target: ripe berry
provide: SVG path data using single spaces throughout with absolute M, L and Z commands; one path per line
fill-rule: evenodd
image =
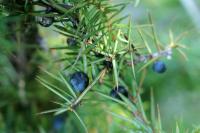
M 40 18 L 38 23 L 42 26 L 44 27 L 48 27 L 52 25 L 54 21 L 54 18 L 52 17 L 42 17 Z
M 154 61 L 152 68 L 154 72 L 160 73 L 164 73 L 166 70 L 166 66 L 164 62 L 160 61 L 156 61 L 155 63 Z
M 76 46 L 77 44 L 77 40 L 75 38 L 69 37 L 71 38 L 67 38 L 67 44 L 70 46 Z
M 125 96 L 126 97 L 128 97 L 128 91 L 122 86 L 117 86 L 119 87 L 115 87 L 115 88 L 111 90 L 110 95 L 112 97 L 117 99 L 122 100 L 119 94 L 119 93 Z
M 80 93 L 84 91 L 88 85 L 89 83 L 89 79 L 87 75 L 88 74 L 86 74 L 83 72 L 75 72 L 75 73 L 71 75 L 70 80 L 70 82 L 72 86 L 75 91 Z
M 59 130 L 63 127 L 65 120 L 65 119 L 63 115 L 59 115 L 55 117 L 53 121 L 53 129 L 57 131 L 61 131 Z

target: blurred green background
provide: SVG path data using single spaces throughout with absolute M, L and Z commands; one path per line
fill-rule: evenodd
M 167 67 L 167 73 L 160 75 L 156 75 L 152 71 L 149 67 L 143 86 L 144 90 L 142 96 L 147 113 L 149 110 L 149 100 L 150 88 L 153 88 L 155 95 L 156 104 L 158 104 L 160 108 L 161 116 L 163 127 L 166 132 L 170 132 L 175 129 L 176 122 L 180 123 L 181 128 L 192 130 L 191 129 L 199 125 L 200 125 L 200 103 L 200 87 L 199 83 L 200 71 L 200 64 L 199 60 L 200 56 L 199 52 L 200 48 L 200 31 L 198 23 L 194 23 L 194 18 L 199 17 L 200 16 L 190 16 L 187 10 L 179 0 L 142 0 L 137 7 L 130 5 L 123 12 L 123 14 L 131 14 L 134 24 L 144 24 L 148 23 L 148 12 L 151 13 L 160 41 L 167 45 L 169 43 L 169 32 L 172 31 L 174 38 L 178 37 L 181 33 L 188 32 L 179 43 L 186 45 L 187 49 L 184 49 L 188 59 L 187 61 L 175 51 L 174 52 L 172 60 L 165 60 Z M 35 80 L 30 74 L 24 75 L 18 72 L 10 62 L 10 53 L 16 50 L 18 46 L 16 42 L 2 37 L 7 34 L 10 34 L 8 29 L 5 27 L 7 21 L 4 17 L 0 16 L 0 69 L 1 67 L 0 76 L 0 132 L 29 132 L 42 131 L 44 130 L 53 132 L 52 126 L 54 117 L 51 115 L 35 115 L 39 112 L 53 108 L 56 106 L 50 101 L 55 101 L 56 97 Z M 52 62 L 62 54 L 53 50 L 46 51 L 45 48 L 66 45 L 66 38 L 54 32 L 53 33 L 53 28 L 47 29 L 39 26 L 39 33 L 43 38 L 42 43 L 44 48 L 43 50 L 36 48 L 35 52 L 32 56 L 31 60 L 25 65 L 29 72 L 33 72 L 33 66 L 38 67 L 42 67 L 52 72 L 56 72 L 59 69 L 63 68 L 63 64 L 56 63 Z M 80 113 L 86 122 L 91 133 L 115 132 L 120 132 L 120 128 L 115 128 L 117 122 L 113 123 L 110 117 L 101 111 L 105 109 L 104 105 L 94 106 L 82 107 Z M 82 132 L 80 124 L 71 116 L 67 116 L 66 125 L 65 127 L 69 133 L 76 132 Z M 34 75 L 45 76 L 36 69 L 34 67 Z M 195 6 L 200 9 L 200 1 L 196 0 Z M 25 87 L 19 88 L 25 84 Z M 97 120 L 99 121 L 97 123 L 93 122 Z M 52 83 L 56 83 L 52 79 Z
M 175 127 L 176 121 L 180 122 L 185 129 L 189 128 L 190 129 L 194 127 L 199 125 L 200 121 L 200 115 L 199 117 L 200 107 L 199 103 L 200 97 L 200 88 L 199 84 L 200 68 L 199 57 L 200 41 L 199 34 L 200 36 L 200 31 L 198 28 L 200 24 L 199 22 L 196 26 L 193 19 L 200 16 L 195 16 L 195 12 L 191 17 L 185 7 L 183 6 L 179 0 L 143 0 L 139 6 L 139 10 L 135 9 L 136 15 L 134 15 L 134 10 L 132 13 L 135 18 L 141 22 L 145 22 L 147 17 L 146 12 L 147 11 L 151 12 L 157 29 L 158 35 L 161 39 L 161 42 L 170 43 L 166 40 L 169 40 L 169 29 L 173 32 L 175 39 L 180 33 L 187 32 L 187 35 L 181 40 L 181 44 L 183 44 L 188 48 L 184 50 L 188 58 L 188 61 L 184 60 L 180 55 L 175 52 L 171 61 L 166 61 L 168 70 L 164 75 L 159 75 L 155 76 L 152 72 L 148 72 L 147 77 L 144 84 L 145 84 L 146 88 L 150 87 L 154 88 L 156 101 L 160 108 L 164 129 L 169 132 Z M 196 0 L 196 7 L 200 9 L 200 4 L 198 0 Z M 189 7 L 192 12 L 193 9 Z

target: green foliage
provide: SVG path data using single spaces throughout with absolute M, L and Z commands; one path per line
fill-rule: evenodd
M 30 77 L 31 80 L 36 78 L 36 81 L 28 81 L 25 77 L 18 81 L 18 86 L 11 85 L 11 81 L 19 78 L 20 74 L 10 62 L 9 55 L 16 52 L 15 45 L 25 43 L 18 40 L 12 42 L 14 46 L 9 48 L 10 40 L 3 35 L 1 40 L 3 45 L 0 48 L 1 51 L 7 51 L 6 55 L 0 54 L 1 60 L 0 64 L 3 68 L 5 77 L 1 77 L 0 85 L 4 95 L 11 96 L 9 102 L 13 102 L 13 98 L 19 100 L 12 109 L 6 100 L 2 100 L 0 107 L 5 108 L 0 114 L 0 127 L 2 127 L 2 131 L 16 132 L 24 131 L 27 132 L 45 132 L 54 131 L 52 124 L 52 116 L 50 115 L 50 121 L 42 114 L 54 113 L 54 115 L 66 114 L 65 123 L 59 132 L 116 132 L 149 132 L 164 132 L 163 126 L 161 120 L 160 108 L 155 102 L 153 94 L 153 90 L 151 90 L 151 95 L 146 92 L 144 88 L 152 88 L 148 83 L 153 81 L 150 78 L 145 84 L 146 73 L 154 61 L 161 60 L 171 59 L 173 53 L 177 53 L 187 60 L 187 57 L 183 49 L 186 47 L 180 43 L 182 35 L 175 37 L 171 31 L 168 34 L 170 40 L 164 43 L 159 38 L 152 17 L 149 12 L 148 19 L 148 23 L 140 25 L 132 24 L 130 16 L 121 16 L 121 12 L 126 8 L 128 4 L 133 4 L 129 0 L 118 4 L 114 4 L 107 0 L 68 0 L 61 1 L 57 0 L 25 1 L 20 2 L 11 0 L 10 3 L 3 1 L 1 7 L 2 17 L 8 19 L 13 16 L 24 18 L 31 16 L 36 18 L 36 22 L 30 22 L 30 24 L 35 24 L 43 17 L 50 17 L 54 19 L 53 26 L 49 27 L 66 39 L 73 38 L 78 42 L 76 46 L 65 45 L 61 44 L 50 48 L 50 52 L 57 55 L 56 58 L 50 57 L 38 47 L 34 54 L 30 60 L 30 67 L 39 66 L 41 72 Z M 90 77 L 90 85 L 81 93 L 76 93 L 69 83 L 69 76 L 76 71 L 83 71 Z M 120 94 L 121 100 L 109 96 L 110 89 L 120 85 L 125 86 L 128 90 L 130 96 L 127 98 Z M 25 97 L 29 104 L 24 109 L 30 109 L 24 112 L 31 112 L 31 116 L 27 121 L 30 122 L 30 127 L 26 128 L 26 118 L 15 109 L 16 106 L 23 105 L 24 98 L 22 95 L 26 93 Z M 21 125 L 15 125 L 11 131 L 8 130 L 8 124 L 13 122 L 5 122 L 8 120 L 15 120 L 19 123 L 25 123 Z M 187 131 L 177 124 L 175 133 Z M 20 91 L 20 85 L 24 83 L 29 90 Z M 145 107 L 146 101 L 143 100 L 143 94 L 148 94 L 147 107 Z M 104 64 L 105 61 L 112 63 L 112 68 L 108 68 Z M 6 31 L 6 22 L 0 21 L 2 24 L 2 30 Z M 6 88 L 14 89 L 10 94 Z M 46 88 L 53 93 L 48 93 L 42 86 Z M 36 119 L 32 119 L 34 114 L 38 114 Z M 45 11 L 47 7 L 51 8 L 50 12 Z M 48 104 L 40 108 L 39 104 Z M 138 0 L 133 5 L 138 5 Z M 128 23 L 122 23 L 125 19 Z M 1 113 L 6 116 L 1 117 Z M 198 129 L 193 132 L 199 132 Z

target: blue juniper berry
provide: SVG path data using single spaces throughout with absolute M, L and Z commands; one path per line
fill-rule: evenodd
M 164 62 L 162 61 L 156 61 L 155 63 L 154 61 L 152 68 L 154 72 L 160 73 L 164 73 L 166 70 L 166 66 Z
M 65 121 L 65 116 L 63 115 L 59 115 L 55 116 L 55 117 L 53 121 L 53 129 L 56 131 L 60 131 L 64 125 Z
M 128 92 L 125 88 L 124 86 L 120 86 L 116 87 L 110 91 L 110 96 L 117 99 L 122 100 L 119 94 L 119 93 L 128 98 Z
M 86 74 L 83 72 L 76 72 L 72 74 L 70 78 L 70 83 L 75 91 L 79 93 L 83 92 L 89 84 L 89 79 L 87 75 L 88 74 Z

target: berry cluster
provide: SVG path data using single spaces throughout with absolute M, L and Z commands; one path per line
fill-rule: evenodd
M 61 21 L 63 20 L 68 21 L 70 21 L 75 29 L 76 27 L 77 29 L 77 26 L 79 22 L 79 21 L 76 15 L 72 16 L 70 16 L 67 18 L 63 18 L 60 20 L 57 20 L 57 16 L 56 18 L 55 16 L 63 15 L 64 13 L 56 8 L 52 6 L 51 5 L 46 3 L 42 1 L 38 1 L 38 2 L 34 4 L 39 5 L 46 8 L 44 12 L 45 12 L 45 14 L 49 15 L 48 17 L 46 16 L 38 17 L 38 20 L 37 20 L 40 25 L 44 27 L 50 27 L 53 23 L 58 21 L 59 22 L 63 22 Z M 56 4 L 59 6 L 62 8 L 63 8 L 67 10 L 71 9 L 73 7 L 72 5 L 68 3 L 69 4 Z
M 76 29 L 77 29 L 79 22 L 78 15 L 77 17 L 78 12 L 76 12 L 70 16 L 66 18 L 62 18 L 62 20 L 56 20 L 56 17 L 50 16 L 52 17 L 42 16 L 44 17 L 39 17 L 38 20 L 37 20 L 40 25 L 44 27 L 50 27 L 53 23 L 58 22 L 69 22 L 71 23 L 73 28 Z M 46 7 L 45 14 L 61 15 L 65 14 L 64 13 L 57 9 L 41 1 L 39 1 L 40 6 L 42 4 Z M 77 40 L 74 38 L 73 37 L 69 37 L 68 39 L 67 37 L 67 43 L 70 47 L 72 46 L 76 46 L 77 44 Z M 69 3 L 67 4 L 59 4 L 57 5 L 67 10 L 71 9 L 73 7 L 71 3 L 70 5 Z
M 119 31 L 118 37 L 122 43 L 121 47 L 117 42 L 118 40 L 116 39 L 115 32 L 112 33 L 113 36 L 105 37 L 105 41 L 105 42 L 100 39 L 101 31 L 96 32 L 90 36 L 89 33 L 93 33 L 91 29 L 86 29 L 89 27 L 81 16 L 79 21 L 77 15 L 73 16 L 74 17 L 67 17 L 64 21 L 60 20 L 58 21 L 64 24 L 66 19 L 67 23 L 72 30 L 69 35 L 66 41 L 69 47 L 69 49 L 79 45 L 78 44 L 80 43 L 85 45 L 84 49 L 92 45 L 95 49 L 90 48 L 84 51 L 87 59 L 98 59 L 98 61 L 95 61 L 94 65 L 98 64 L 97 69 L 100 68 L 103 73 L 98 79 L 100 84 L 103 83 L 103 79 L 105 75 L 113 69 L 113 74 L 116 82 L 118 82 L 117 76 L 121 76 L 121 73 L 117 73 L 118 65 L 121 65 L 121 63 L 124 63 L 132 65 L 136 65 L 140 63 L 147 63 L 148 66 L 147 61 L 156 60 L 151 67 L 153 71 L 160 74 L 164 73 L 167 69 L 165 64 L 163 61 L 157 60 L 161 57 L 166 57 L 167 59 L 171 59 L 172 51 L 173 46 L 168 47 L 165 49 L 161 49 L 154 53 L 150 52 L 147 54 L 142 53 L 132 44 L 127 48 L 124 47 L 123 42 L 125 42 L 125 44 L 130 43 L 128 38 L 126 37 L 126 33 Z M 75 108 L 80 102 L 86 93 L 89 91 L 93 84 L 89 85 L 89 77 L 87 73 L 80 71 L 76 71 L 70 75 L 69 80 L 70 85 L 74 92 L 78 93 L 79 95 L 78 99 L 71 100 L 70 107 Z M 128 89 L 121 85 L 116 85 L 115 87 L 110 89 L 109 95 L 114 99 L 123 101 L 127 99 L 134 103 L 133 98 L 129 93 Z M 42 17 L 39 24 L 45 27 L 49 27 L 56 21 L 56 17 Z M 64 14 L 52 6 L 47 6 L 45 13 L 53 13 Z M 61 4 L 60 6 L 66 9 L 72 8 L 74 6 Z M 67 33 L 69 29 L 66 25 L 64 27 L 56 25 L 56 29 L 58 26 L 58 29 L 64 28 Z M 61 120 L 58 119 L 54 126 L 58 129 L 60 124 L 59 124 Z M 95 56 L 91 57 L 88 56 L 87 52 Z M 131 58 L 126 54 L 131 53 Z M 112 44 L 118 44 L 114 48 Z M 120 62 L 123 57 L 128 57 L 123 60 Z M 88 52 L 87 50 L 92 50 Z M 81 58 L 81 53 L 79 57 Z M 77 63 L 79 60 L 77 58 Z M 92 66 L 93 61 L 91 61 Z M 75 13 L 78 14 L 78 12 Z M 96 67 L 93 68 L 96 69 Z M 80 13 L 81 15 L 81 10 Z M 85 63 L 84 66 L 85 68 Z M 102 68 L 103 65 L 103 70 Z
M 79 71 L 74 73 L 70 76 L 70 83 L 75 92 L 81 93 L 86 89 L 89 84 L 89 79 L 87 74 L 83 72 Z M 56 17 L 51 16 L 43 16 L 38 19 L 38 22 L 41 26 L 46 27 L 50 27 L 55 21 L 56 23 Z M 119 95 L 119 93 L 120 93 L 127 97 L 128 96 L 128 92 L 126 90 L 123 86 L 117 86 L 119 87 L 115 87 L 110 93 L 111 96 L 118 99 L 121 99 Z M 42 3 L 39 5 L 44 4 L 42 5 L 46 7 L 45 13 L 48 14 L 60 14 L 62 15 L 63 13 L 50 5 L 47 4 L 41 1 L 37 1 Z M 76 17 L 70 17 L 66 19 L 66 20 L 71 22 L 74 29 L 77 29 L 79 23 L 79 19 Z M 73 47 L 77 45 L 78 41 L 73 37 L 68 37 L 66 43 L 67 41 L 68 46 Z M 102 64 L 107 70 L 111 70 L 113 67 L 112 61 L 110 60 L 104 60 L 102 63 Z M 68 10 L 72 8 L 73 6 L 70 4 L 58 4 L 59 6 Z M 95 57 L 105 57 L 104 55 L 97 53 L 96 53 Z M 60 22 L 62 22 L 61 20 Z
M 86 74 L 83 72 L 79 72 L 81 71 L 73 73 L 70 77 L 70 83 L 72 87 L 74 90 L 75 91 L 79 93 L 83 92 L 87 87 L 89 84 L 89 79 L 87 75 L 88 74 Z M 128 98 L 128 91 L 124 88 L 126 87 L 121 86 L 117 86 L 119 87 L 116 87 L 110 91 L 110 96 L 117 99 L 122 100 L 119 94 L 119 93 L 124 96 Z

